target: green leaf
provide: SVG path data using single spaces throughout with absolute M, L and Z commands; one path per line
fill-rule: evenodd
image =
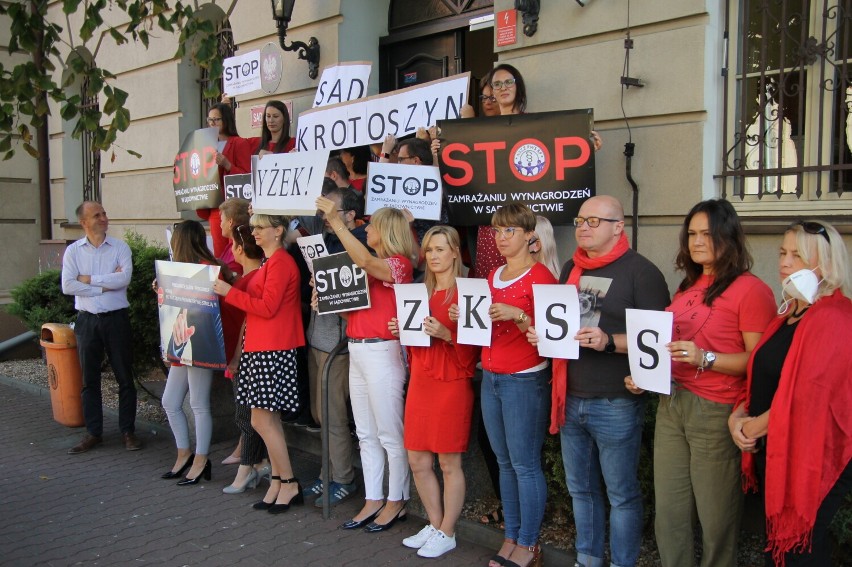
M 38 158 L 39 157 L 39 153 L 37 149 L 30 144 L 28 143 L 24 143 L 23 146 L 25 151 L 34 158 Z
M 143 156 L 139 153 L 135 151 L 128 149 L 127 152 L 129 154 L 137 158 L 137 159 L 141 159 L 142 157 Z
M 128 42 L 127 41 L 126 37 L 120 32 L 113 27 L 108 30 L 111 36 L 117 45 L 121 45 Z
M 128 109 L 122 107 L 117 109 L 115 117 L 115 123 L 118 130 L 123 132 L 126 131 L 130 124 L 130 114 Z

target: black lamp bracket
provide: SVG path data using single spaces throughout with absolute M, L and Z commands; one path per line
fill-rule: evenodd
M 299 59 L 306 60 L 309 66 L 309 78 L 316 79 L 318 75 L 320 56 L 320 45 L 316 37 L 311 36 L 307 44 L 301 41 L 292 41 L 288 47 L 286 43 L 287 23 L 279 22 L 278 27 L 279 42 L 280 46 L 283 51 L 296 51 Z

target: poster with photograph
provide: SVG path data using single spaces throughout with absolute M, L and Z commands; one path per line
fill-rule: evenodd
M 215 266 L 157 260 L 155 264 L 157 283 L 157 297 L 160 328 L 161 350 L 164 361 L 215 370 L 225 370 L 226 363 L 221 316 L 218 296 L 213 291 L 213 284 L 218 277 L 220 268 Z

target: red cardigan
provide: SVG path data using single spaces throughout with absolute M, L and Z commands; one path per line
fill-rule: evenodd
M 232 287 L 224 298 L 225 302 L 246 312 L 246 328 L 243 352 L 253 352 L 291 349 L 305 345 L 300 298 L 300 275 L 295 260 L 284 250 L 279 248 L 258 271 L 245 291 Z

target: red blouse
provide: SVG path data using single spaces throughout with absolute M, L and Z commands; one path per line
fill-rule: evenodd
M 348 317 L 347 336 L 351 338 L 382 338 L 388 340 L 397 339 L 389 332 L 388 323 L 396 314 L 395 294 L 393 288 L 393 283 L 409 283 L 413 281 L 413 268 L 410 260 L 403 256 L 397 255 L 385 259 L 390 268 L 393 280 L 392 282 L 386 282 L 368 275 L 368 280 L 371 308 L 351 312 Z

